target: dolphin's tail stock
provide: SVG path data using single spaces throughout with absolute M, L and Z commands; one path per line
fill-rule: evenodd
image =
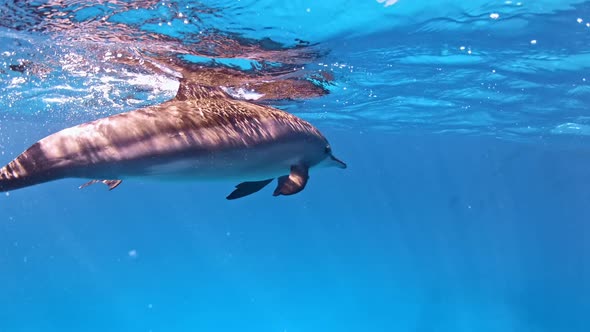
M 19 176 L 15 171 L 16 164 L 14 160 L 8 164 L 0 169 L 0 192 L 4 192 L 13 190 L 25 187 L 29 185 L 30 180 L 26 176 L 24 177 Z
M 9 163 L 5 166 L 0 169 L 0 192 L 4 192 L 22 188 L 38 183 L 20 166 L 17 158 Z
M 46 182 L 60 178 L 58 174 L 52 171 L 52 167 L 48 161 L 40 158 L 39 147 L 39 143 L 36 143 L 9 163 L 0 169 L 0 192 L 4 192 L 18 189 Z

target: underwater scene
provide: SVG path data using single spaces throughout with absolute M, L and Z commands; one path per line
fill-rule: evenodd
M 590 1 L 570 0 L 501 1 L 329 0 L 236 0 L 164 1 L 0 0 L 0 332 L 165 332 L 327 332 L 590 332 Z

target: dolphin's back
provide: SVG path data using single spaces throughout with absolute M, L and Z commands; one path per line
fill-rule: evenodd
M 196 155 L 227 150 L 250 148 L 296 140 L 316 141 L 321 144 L 325 144 L 325 138 L 310 124 L 285 112 L 251 104 L 246 107 L 238 101 L 226 102 L 220 105 L 205 104 L 197 102 L 186 102 L 172 101 L 160 105 L 112 116 L 70 128 L 41 140 L 42 146 L 61 147 L 54 157 L 63 158 L 65 154 L 74 164 L 70 166 L 117 162 L 159 157 L 164 158 L 169 155 L 187 154 Z

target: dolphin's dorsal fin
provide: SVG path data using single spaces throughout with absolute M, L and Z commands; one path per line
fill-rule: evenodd
M 259 191 L 272 181 L 274 179 L 269 179 L 260 181 L 244 182 L 237 185 L 235 190 L 231 194 L 226 197 L 229 200 L 231 200 L 247 196 L 254 193 Z
M 182 101 L 192 100 L 207 99 L 211 99 L 222 98 L 227 99 L 231 98 L 228 94 L 223 91 L 220 87 L 216 87 L 200 85 L 194 82 L 185 79 L 181 79 L 179 87 L 175 99 Z
M 79 187 L 81 189 L 91 185 L 99 182 L 103 183 L 109 187 L 109 190 L 112 190 L 122 183 L 122 180 L 92 180 L 84 184 Z
M 292 195 L 298 193 L 304 189 L 309 178 L 308 171 L 308 167 L 301 165 L 296 165 L 291 167 L 291 171 L 289 175 L 280 177 L 278 180 L 278 184 L 273 194 L 274 196 L 283 195 Z

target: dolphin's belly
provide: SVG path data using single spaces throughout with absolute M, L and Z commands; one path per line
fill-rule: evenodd
M 298 164 L 307 157 L 306 144 L 293 142 L 259 147 L 217 151 L 192 155 L 188 154 L 172 156 L 151 161 L 147 160 L 130 161 L 122 170 L 119 178 L 148 177 L 163 180 L 188 179 L 211 180 L 222 180 L 231 179 L 247 181 L 263 180 L 289 174 L 291 166 Z

